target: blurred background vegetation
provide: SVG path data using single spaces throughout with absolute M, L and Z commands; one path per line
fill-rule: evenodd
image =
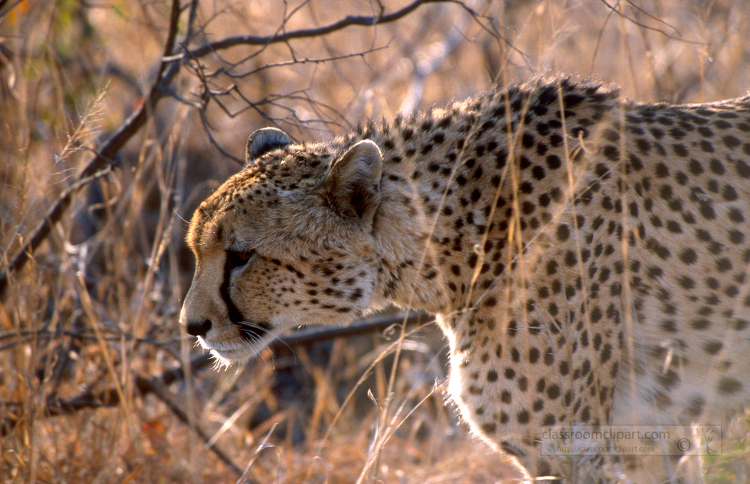
M 666 0 L 657 2 L 604 0 L 468 0 L 464 1 L 352 0 L 139 1 L 135 0 L 0 0 L 0 405 L 0 482 L 218 482 L 297 483 L 406 482 L 490 483 L 508 476 L 507 463 L 470 438 L 445 402 L 446 344 L 433 325 L 419 326 L 401 341 L 391 332 L 276 348 L 245 367 L 220 372 L 208 371 L 177 320 L 194 264 L 183 243 L 188 219 L 199 202 L 240 167 L 246 137 L 257 128 L 275 124 L 299 140 L 326 139 L 372 117 L 388 116 L 472 95 L 496 83 L 506 84 L 539 75 L 562 72 L 620 85 L 625 96 L 647 102 L 705 102 L 744 95 L 750 85 L 750 10 L 743 2 L 728 0 Z M 727 425 L 725 454 L 706 462 L 708 482 L 743 482 L 747 479 L 748 427 L 743 418 Z M 396 379 L 391 380 L 395 352 L 399 353 Z

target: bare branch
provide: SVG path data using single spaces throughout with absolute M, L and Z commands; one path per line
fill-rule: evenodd
M 287 32 L 282 32 L 266 36 L 241 35 L 231 37 L 207 44 L 190 52 L 190 57 L 202 57 L 217 51 L 240 45 L 251 45 L 264 46 L 275 43 L 286 42 L 290 40 L 322 36 L 352 26 L 371 26 L 390 23 L 403 18 L 423 4 L 436 3 L 457 3 L 451 0 L 416 0 L 401 9 L 389 14 L 373 16 L 348 16 L 343 19 L 321 27 L 295 30 Z

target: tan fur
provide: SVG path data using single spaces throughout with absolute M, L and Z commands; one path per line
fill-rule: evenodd
M 181 319 L 217 357 L 229 363 L 251 357 L 281 333 L 301 324 L 345 324 L 369 309 L 390 303 L 435 313 L 451 347 L 450 396 L 474 431 L 497 450 L 515 454 L 532 475 L 551 475 L 578 482 L 617 479 L 618 469 L 638 482 L 658 482 L 673 475 L 689 482 L 700 477 L 696 461 L 683 465 L 674 458 L 624 459 L 604 467 L 593 457 L 579 467 L 571 458 L 544 456 L 538 441 L 542 429 L 551 425 L 600 424 L 637 425 L 720 424 L 750 401 L 750 293 L 746 279 L 750 244 L 750 98 L 705 105 L 638 104 L 621 99 L 617 91 L 564 78 L 536 81 L 390 122 L 372 123 L 352 134 L 324 143 L 295 144 L 278 131 L 251 138 L 247 152 L 259 155 L 204 202 L 192 219 L 188 240 L 197 260 L 196 274 Z

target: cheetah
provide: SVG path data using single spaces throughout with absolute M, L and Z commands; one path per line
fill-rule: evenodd
M 525 470 L 521 477 L 553 476 L 563 482 L 696 482 L 702 479 L 699 458 L 676 453 L 654 456 L 590 456 L 587 460 L 549 450 L 541 433 L 552 426 L 720 424 L 750 402 L 750 229 L 745 223 L 750 214 L 750 96 L 718 103 L 687 105 L 640 103 L 624 99 L 616 88 L 568 77 L 551 77 L 505 88 L 499 86 L 474 98 L 361 126 L 355 131 L 326 142 L 295 143 L 281 129 L 267 128 L 252 133 L 246 146 L 247 166 L 201 203 L 191 220 L 187 241 L 196 258 L 196 271 L 180 317 L 188 332 L 224 363 L 240 362 L 258 354 L 275 337 L 302 324 L 346 324 L 368 311 L 390 304 L 434 313 L 450 347 L 449 397 L 474 433 L 497 451 L 513 455 Z

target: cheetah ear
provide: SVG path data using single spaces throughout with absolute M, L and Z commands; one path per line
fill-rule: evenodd
M 326 200 L 334 210 L 341 215 L 365 221 L 371 221 L 380 202 L 380 183 L 382 172 L 382 155 L 380 149 L 373 141 L 365 140 L 357 143 L 347 150 L 345 154 L 334 162 L 322 186 L 322 193 Z
M 269 127 L 257 130 L 251 134 L 247 141 L 246 150 L 246 164 L 251 165 L 255 159 L 275 149 L 283 148 L 292 143 L 287 134 L 278 128 Z

